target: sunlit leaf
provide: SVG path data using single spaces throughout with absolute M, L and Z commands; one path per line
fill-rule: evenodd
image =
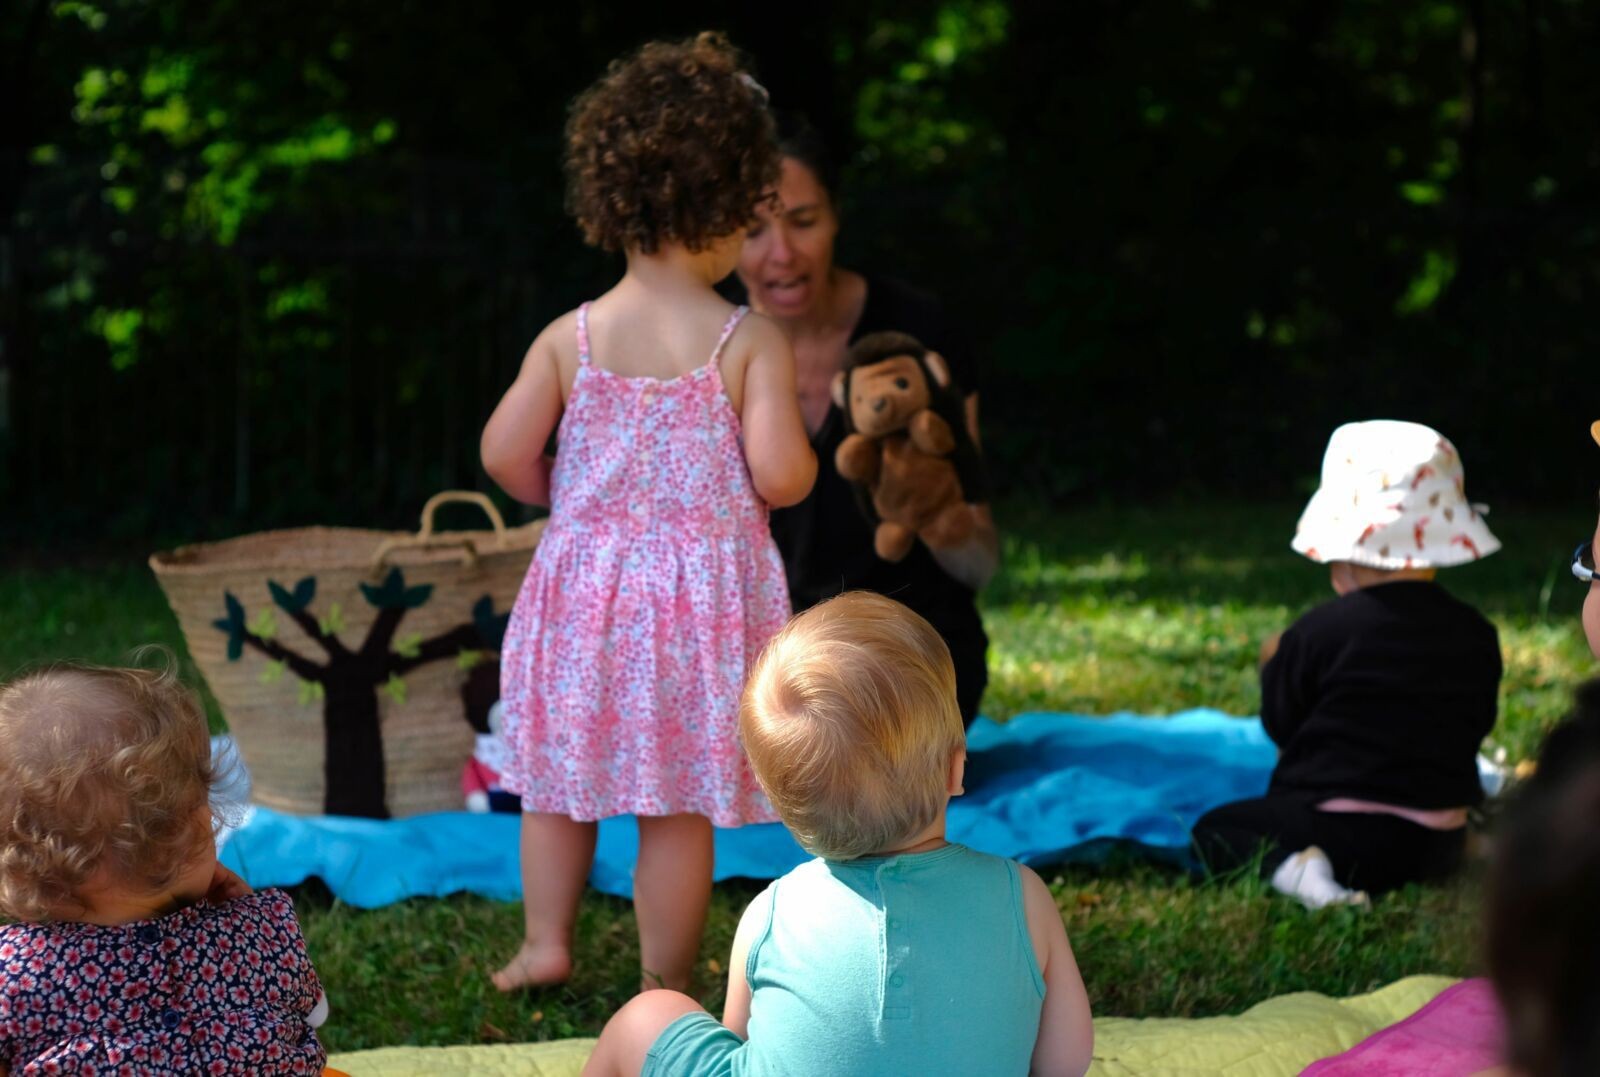
M 1414 181 L 1400 184 L 1400 192 L 1403 198 L 1416 205 L 1433 205 L 1443 201 L 1444 197 L 1444 190 L 1439 184 L 1426 182 Z
M 263 607 L 252 620 L 248 626 L 251 633 L 261 639 L 268 640 L 274 638 L 278 630 L 276 619 L 272 609 L 268 607 Z
M 1404 315 L 1413 314 L 1429 309 L 1435 303 L 1454 277 L 1457 263 L 1452 255 L 1438 250 L 1428 250 L 1424 256 L 1423 265 L 1410 282 L 1405 293 L 1395 304 L 1396 313 Z
M 326 615 L 319 619 L 319 626 L 324 635 L 332 636 L 344 631 L 346 627 L 342 605 L 336 602 L 330 606 Z

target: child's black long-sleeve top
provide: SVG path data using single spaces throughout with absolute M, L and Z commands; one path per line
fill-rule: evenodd
M 1486 618 L 1433 582 L 1406 580 L 1366 587 L 1309 611 L 1283 634 L 1277 652 L 1262 670 L 1262 721 L 1282 753 L 1269 785 L 1272 793 L 1355 798 L 1427 810 L 1475 805 L 1483 798 L 1475 760 L 1481 742 L 1495 724 L 1502 663 L 1496 629 Z

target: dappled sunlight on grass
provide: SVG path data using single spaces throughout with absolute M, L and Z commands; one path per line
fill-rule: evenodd
M 1260 708 L 1256 663 L 1261 639 L 1284 628 L 1305 610 L 1332 598 L 1325 569 L 1291 553 L 1286 544 L 1299 508 L 1207 504 L 1203 506 L 1096 510 L 1052 516 L 1024 506 L 1005 513 L 1005 570 L 981 600 L 991 643 L 991 678 L 983 712 L 1000 720 L 1030 709 L 1102 714 L 1126 710 L 1160 715 L 1202 705 L 1245 716 Z M 1503 513 L 1495 519 L 1506 548 L 1483 563 L 1442 572 L 1440 582 L 1487 613 L 1499 628 L 1506 667 L 1500 721 L 1490 746 L 1503 746 L 1513 760 L 1533 755 L 1545 731 L 1565 712 L 1571 688 L 1594 669 L 1577 616 L 1583 589 L 1564 586 L 1565 538 L 1576 525 L 1564 514 Z
M 1027 710 L 1168 713 L 1200 705 L 1248 716 L 1259 706 L 1256 662 L 1260 640 L 1331 596 L 1325 571 L 1287 550 L 1298 507 L 1208 504 L 1051 512 L 1035 506 L 1000 506 L 1006 566 L 979 602 L 991 637 L 991 680 L 983 711 L 1001 719 Z M 1476 870 L 1445 886 L 1409 888 L 1380 900 L 1368 913 L 1336 908 L 1311 916 L 1252 876 L 1195 882 L 1183 875 L 1114 855 L 1107 863 L 1048 872 L 1098 1014 L 1187 1016 L 1232 1012 L 1293 989 L 1356 994 L 1413 973 L 1473 974 L 1479 970 L 1480 893 Z M 296 889 L 296 899 L 314 959 L 336 1009 L 323 1038 L 335 1051 L 400 1042 L 431 1044 L 521 1041 L 594 1034 L 637 986 L 638 945 L 631 904 L 590 892 L 579 911 L 574 979 L 562 987 L 507 997 L 489 987 L 486 973 L 513 952 L 521 933 L 521 907 L 464 896 L 406 902 L 370 912 L 343 906 L 315 884 Z M 1492 521 L 1507 549 L 1479 564 L 1444 573 L 1446 586 L 1490 615 L 1499 628 L 1506 663 L 1500 722 L 1490 742 L 1516 760 L 1528 756 L 1566 709 L 1571 687 L 1594 669 L 1577 620 L 1583 592 L 1564 572 L 1573 542 L 1593 528 L 1580 514 L 1501 512 Z M 179 631 L 139 553 L 117 562 L 73 567 L 14 567 L 0 574 L 0 676 L 53 657 L 118 663 L 137 644 L 158 640 L 182 652 Z M 737 882 L 715 887 L 695 995 L 714 1012 L 721 1010 L 728 950 L 739 914 L 760 884 Z
M 1473 931 L 1482 894 L 1477 865 L 1452 887 L 1409 887 L 1365 909 L 1331 908 L 1314 915 L 1272 892 L 1258 876 L 1200 882 L 1142 863 L 1100 865 L 1044 873 L 1056 895 L 1097 1014 L 1155 1014 L 1185 1018 L 1239 1011 L 1241 998 L 1257 1000 L 1300 989 L 1338 996 L 1363 993 L 1417 972 L 1470 975 L 1481 971 L 1481 959 Z

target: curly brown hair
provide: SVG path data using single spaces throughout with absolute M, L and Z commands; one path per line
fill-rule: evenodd
M 567 202 L 588 243 L 608 251 L 635 249 L 650 255 L 669 242 L 697 252 L 746 226 L 777 180 L 781 161 L 764 91 L 743 70 L 738 53 L 722 35 L 708 31 L 683 42 L 651 42 L 629 57 L 612 63 L 605 75 L 574 101 L 566 131 Z
M 112 668 L 59 664 L 23 676 L 0 688 L 0 916 L 34 922 L 72 918 L 86 911 L 80 896 L 85 883 L 103 868 L 123 884 L 140 891 L 158 891 L 191 866 L 213 838 L 209 796 L 215 777 L 205 716 L 196 697 L 179 680 L 170 658 L 162 669 Z

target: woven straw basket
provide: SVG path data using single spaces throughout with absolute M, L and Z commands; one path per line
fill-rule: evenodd
M 307 528 L 267 532 L 156 553 L 149 562 L 180 622 L 190 653 L 219 701 L 251 779 L 253 799 L 267 807 L 297 813 L 385 817 L 461 808 L 460 772 L 474 745 L 474 724 L 498 695 L 498 651 L 507 618 L 528 566 L 544 521 L 508 529 L 491 502 L 480 493 L 446 492 L 428 500 L 417 534 L 338 528 Z M 432 520 L 439 505 L 458 500 L 481 506 L 494 530 L 435 533 Z

